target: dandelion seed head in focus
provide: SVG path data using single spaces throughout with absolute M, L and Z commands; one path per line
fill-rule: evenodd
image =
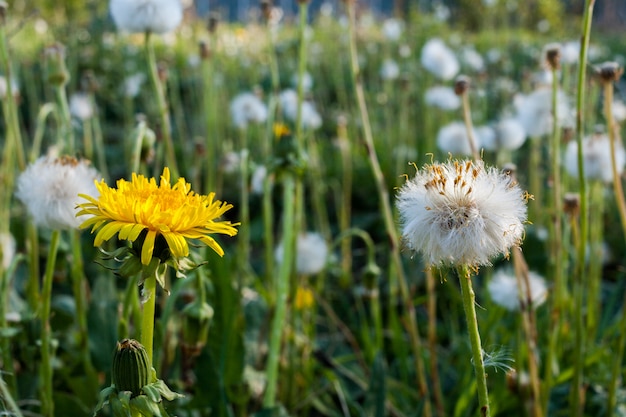
M 498 269 L 494 274 L 488 285 L 488 290 L 493 302 L 510 311 L 520 311 L 520 305 L 519 288 L 517 279 L 513 273 L 504 269 Z M 531 303 L 533 308 L 536 308 L 545 302 L 547 298 L 548 290 L 545 279 L 535 272 L 529 271 L 528 276 Z M 526 299 L 525 294 L 523 299 Z
M 53 229 L 64 229 L 77 228 L 86 217 L 76 218 L 77 212 L 76 206 L 81 200 L 79 193 L 93 197 L 98 196 L 98 191 L 94 185 L 94 181 L 101 178 L 99 173 L 91 165 L 89 161 L 66 157 L 54 158 L 50 156 L 45 156 L 38 159 L 27 167 L 25 171 L 20 174 L 17 180 L 16 195 L 19 200 L 24 203 L 30 215 L 38 226 Z
M 153 32 L 151 33 L 162 34 L 170 32 L 177 28 L 182 21 L 183 13 L 183 7 L 179 0 L 111 0 L 110 5 L 110 13 L 116 25 L 119 30 L 134 33 Z
M 501 254 L 508 254 L 510 248 L 520 244 L 524 230 L 523 224 L 527 217 L 526 195 L 512 178 L 492 167 L 487 169 L 481 162 L 451 160 L 445 163 L 427 164 L 400 188 L 397 198 L 403 237 L 408 249 L 421 253 L 428 265 L 444 264 L 477 266 L 490 264 L 491 259 Z

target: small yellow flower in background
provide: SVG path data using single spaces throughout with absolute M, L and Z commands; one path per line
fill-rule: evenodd
M 103 181 L 95 184 L 101 196 L 97 199 L 86 195 L 79 195 L 89 201 L 78 205 L 82 209 L 77 215 L 89 214 L 93 216 L 81 224 L 80 228 L 92 227 L 92 232 L 98 231 L 94 240 L 94 246 L 99 246 L 117 234 L 119 239 L 133 242 L 139 238 L 143 231 L 147 231 L 141 250 L 141 264 L 149 265 L 154 254 L 155 242 L 159 236 L 164 237 L 172 257 L 181 258 L 189 255 L 188 239 L 196 239 L 206 244 L 221 256 L 225 253 L 220 245 L 209 235 L 217 233 L 232 236 L 237 234 L 236 223 L 216 220 L 233 206 L 214 199 L 214 192 L 207 195 L 199 195 L 191 191 L 191 185 L 181 178 L 171 186 L 169 169 L 165 167 L 158 186 L 154 178 L 149 179 L 141 175 L 133 174 L 130 182 L 123 179 L 117 181 L 117 188 L 111 188 Z
M 314 304 L 314 297 L 313 293 L 311 289 L 300 286 L 297 286 L 294 302 L 294 308 L 297 310 L 303 310 L 310 309 Z

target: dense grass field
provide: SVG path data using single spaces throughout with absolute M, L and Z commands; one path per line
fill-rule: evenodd
M 0 411 L 6 416 L 381 416 L 626 416 L 625 364 L 626 328 L 626 201 L 622 187 L 626 155 L 622 142 L 626 109 L 622 72 L 626 51 L 622 41 L 591 23 L 593 0 L 566 16 L 559 1 L 548 1 L 536 10 L 514 2 L 482 1 L 475 9 L 460 1 L 457 9 L 440 4 L 396 17 L 378 16 L 354 2 L 323 6 L 314 16 L 303 1 L 294 17 L 265 1 L 251 9 L 249 23 L 223 23 L 215 13 L 202 19 L 172 0 L 116 1 L 54 8 L 44 2 L 35 14 L 21 1 L 0 10 L 0 97 L 2 101 L 0 185 Z

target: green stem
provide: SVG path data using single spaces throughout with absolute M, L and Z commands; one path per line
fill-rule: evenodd
M 6 410 L 9 414 L 8 415 L 16 417 L 24 417 L 20 409 L 17 405 L 13 398 L 12 394 L 7 385 L 0 374 L 0 397 L 6 405 Z
M 158 69 L 153 44 L 150 31 L 145 33 L 145 47 L 149 70 L 149 74 L 156 98 L 159 115 L 161 123 L 161 131 L 165 148 L 165 161 L 171 172 L 172 178 L 176 179 L 180 176 L 177 163 L 173 142 L 171 135 L 171 123 L 165 93 L 165 88 L 160 79 L 158 73 Z
M 156 276 L 153 275 L 145 278 L 143 286 L 143 294 L 145 298 L 143 305 L 140 342 L 145 347 L 150 363 L 153 364 L 153 340 L 155 316 L 156 294 Z M 166 268 L 161 272 L 154 272 L 165 274 Z
M 76 150 L 74 136 L 71 121 L 71 117 L 66 91 L 64 85 L 54 87 L 57 105 L 59 109 L 59 120 L 60 124 L 59 135 L 57 139 L 57 144 L 66 154 L 73 155 Z
M 57 254 L 60 238 L 60 230 L 53 230 L 51 236 L 41 296 L 41 357 L 40 377 L 42 386 L 41 393 L 41 415 L 45 417 L 54 417 L 53 389 L 53 372 L 51 359 L 52 355 L 50 319 L 50 314 L 53 280 Z
M 432 415 L 429 390 L 426 380 L 422 354 L 422 349 L 413 302 L 408 286 L 400 254 L 400 245 L 385 179 L 376 153 L 371 125 L 365 99 L 365 95 L 359 67 L 355 35 L 355 5 L 351 2 L 347 2 L 346 6 L 349 14 L 349 38 L 351 73 L 362 123 L 363 133 L 369 162 L 374 176 L 383 218 L 390 245 L 392 265 L 395 269 L 397 282 L 404 307 L 404 313 L 407 319 L 405 323 L 410 339 L 410 343 L 414 357 L 417 385 L 420 395 L 424 400 L 424 415 L 428 417 Z M 392 291 L 394 286 L 393 280 L 391 283 Z
M 104 179 L 109 179 L 108 167 L 106 160 L 106 148 L 104 142 L 101 125 L 100 126 L 99 111 L 92 93 L 89 98 L 95 115 L 90 119 L 88 124 L 94 140 L 95 149 L 99 171 Z
M 461 287 L 462 297 L 467 323 L 468 330 L 476 379 L 479 403 L 481 417 L 490 417 L 490 412 L 489 401 L 483 357 L 483 353 L 479 331 L 475 307 L 475 295 L 472 286 L 470 268 L 466 265 L 458 267 L 458 274 Z
M 263 400 L 263 407 L 272 409 L 276 404 L 276 397 L 282 334 L 286 316 L 290 281 L 294 262 L 296 229 L 295 231 L 296 185 L 296 180 L 292 175 L 287 175 L 284 180 L 283 187 L 283 258 L 279 268 L 277 280 L 275 287 L 276 293 L 276 303 L 274 317 L 271 328 L 269 350 L 266 373 L 267 377 L 267 385 Z
M 473 159 L 478 163 L 481 159 L 476 143 L 471 115 L 470 104 L 468 91 L 466 90 L 461 94 L 464 123 L 466 128 L 467 136 L 469 144 Z

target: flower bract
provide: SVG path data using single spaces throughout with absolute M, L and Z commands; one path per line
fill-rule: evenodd
M 117 234 L 119 239 L 133 241 L 139 240 L 140 236 L 144 239 L 141 250 L 141 262 L 144 266 L 149 264 L 153 256 L 161 256 L 154 253 L 156 239 L 163 237 L 173 258 L 181 258 L 189 255 L 188 239 L 198 240 L 206 244 L 222 257 L 223 248 L 209 235 L 217 233 L 233 236 L 237 234 L 236 224 L 226 221 L 215 221 L 233 206 L 215 199 L 213 192 L 207 196 L 194 193 L 191 189 L 191 185 L 181 178 L 173 185 L 170 184 L 170 172 L 166 166 L 158 184 L 154 178 L 149 179 L 141 175 L 133 174 L 130 182 L 123 179 L 117 181 L 117 188 L 111 188 L 103 181 L 95 184 L 101 196 L 97 199 L 86 195 L 81 195 L 87 202 L 80 204 L 81 211 L 77 214 L 91 214 L 91 218 L 81 224 L 81 228 L 92 227 L 92 232 L 97 231 L 94 242 L 94 246 L 99 246 Z

